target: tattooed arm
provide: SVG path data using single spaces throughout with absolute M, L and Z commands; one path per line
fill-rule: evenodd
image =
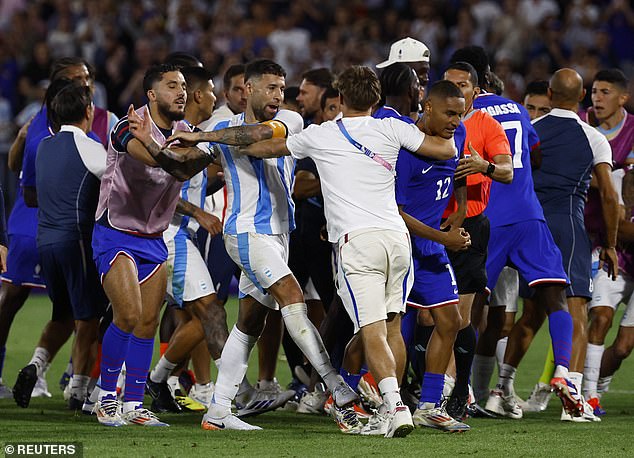
M 219 143 L 236 146 L 246 146 L 256 142 L 273 138 L 284 138 L 288 135 L 285 125 L 279 121 L 274 120 L 258 124 L 233 127 L 207 132 L 200 131 L 196 132 L 190 132 L 178 131 L 168 138 L 166 144 L 170 144 L 177 141 L 185 145 L 193 145 L 200 142 L 204 142 Z

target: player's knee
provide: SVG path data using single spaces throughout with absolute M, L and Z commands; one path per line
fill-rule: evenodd
M 590 324 L 588 333 L 591 343 L 602 344 L 604 340 L 607 333 L 612 325 L 612 318 L 603 314 L 593 314 Z
M 614 353 L 615 357 L 619 360 L 623 360 L 627 358 L 628 358 L 631 353 L 632 349 L 632 345 L 628 342 L 629 343 L 622 343 L 618 342 L 614 347 Z

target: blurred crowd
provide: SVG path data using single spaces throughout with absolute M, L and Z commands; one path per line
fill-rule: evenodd
M 374 65 L 386 58 L 390 43 L 407 35 L 426 43 L 431 50 L 432 82 L 440 74 L 453 50 L 469 44 L 480 45 L 490 52 L 494 70 L 504 83 L 504 96 L 520 101 L 527 82 L 548 78 L 555 68 L 573 67 L 589 82 L 599 68 L 620 67 L 630 76 L 634 69 L 634 0 L 351 0 L 344 2 L 333 0 L 97 0 L 2 0 L 0 6 L 0 151 L 6 151 L 16 130 L 39 108 L 52 60 L 61 56 L 80 55 L 93 65 L 97 82 L 96 103 L 122 116 L 131 102 L 138 106 L 144 102 L 141 81 L 146 68 L 175 50 L 195 54 L 217 77 L 218 94 L 222 88 L 221 76 L 229 65 L 259 57 L 273 58 L 288 70 L 288 84 L 298 83 L 299 75 L 308 68 L 329 67 L 336 72 L 350 64 Z

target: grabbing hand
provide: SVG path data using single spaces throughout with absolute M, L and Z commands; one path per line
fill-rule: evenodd
M 607 266 L 607 271 L 612 280 L 616 280 L 618 276 L 618 259 L 615 248 L 611 247 L 611 248 L 602 247 L 599 256 L 599 270 L 603 269 L 604 266 Z
M 196 145 L 201 141 L 198 132 L 176 131 L 169 137 L 167 139 L 164 146 L 168 146 L 178 141 L 180 147 L 192 147 Z
M 489 165 L 489 162 L 483 159 L 473 147 L 470 141 L 468 147 L 470 153 L 470 157 L 464 157 L 460 160 L 454 176 L 454 180 L 460 179 L 472 174 L 481 173 L 486 173 Z
M 460 227 L 455 227 L 445 234 L 447 234 L 445 242 L 443 243 L 446 248 L 451 251 L 460 251 L 468 249 L 471 245 L 471 240 L 470 235 L 464 228 Z
M 145 117 L 141 118 L 135 110 L 133 105 L 130 105 L 128 111 L 128 122 L 131 134 L 136 138 L 145 146 L 149 144 L 153 141 L 149 111 L 146 109 Z

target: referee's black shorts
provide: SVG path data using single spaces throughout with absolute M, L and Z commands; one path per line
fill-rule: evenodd
M 487 256 L 487 250 L 490 232 L 490 224 L 488 218 L 483 214 L 464 219 L 463 227 L 470 234 L 471 240 L 471 246 L 466 250 L 456 252 L 447 250 L 450 261 L 455 273 L 459 294 L 470 294 L 484 291 L 487 284 L 486 262 Z

